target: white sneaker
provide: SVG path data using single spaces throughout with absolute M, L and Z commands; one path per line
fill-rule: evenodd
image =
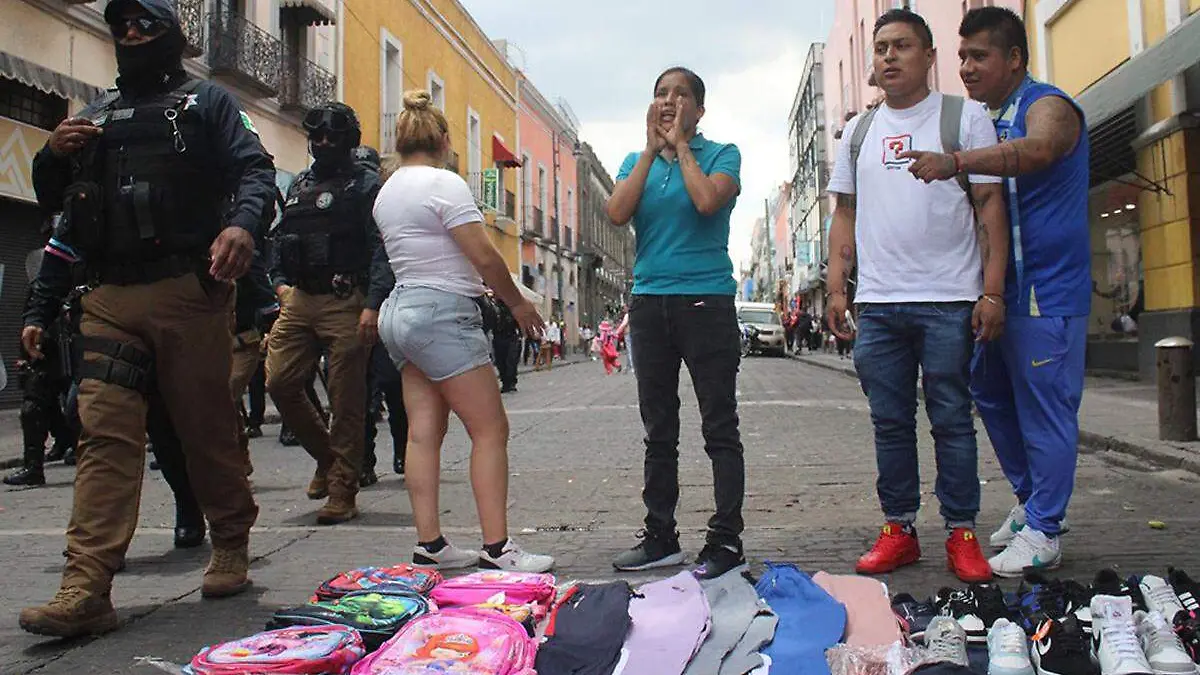
M 436 553 L 431 552 L 419 544 L 414 546 L 413 555 L 413 565 L 432 567 L 439 570 L 452 570 L 468 568 L 476 565 L 479 559 L 478 551 L 457 548 L 447 541 L 445 547 Z
M 555 561 L 552 556 L 529 553 L 523 550 L 509 537 L 501 556 L 491 557 L 486 550 L 480 550 L 478 557 L 478 568 L 483 569 L 492 569 L 533 573 L 545 573 L 554 567 Z
M 1101 675 L 1152 675 L 1153 671 L 1144 653 L 1135 628 L 1132 613 L 1132 601 L 1130 597 L 1097 595 L 1091 600 L 1091 612 L 1093 621 L 1092 640 L 1093 653 L 1101 668 Z
M 1152 575 L 1146 575 L 1141 579 L 1140 586 L 1147 608 L 1152 611 L 1157 612 L 1169 621 L 1173 621 L 1177 614 L 1186 610 L 1171 585 L 1163 578 Z
M 1193 675 L 1196 671 L 1196 667 L 1170 623 L 1158 611 L 1149 613 L 1138 611 L 1133 616 L 1137 635 L 1148 662 L 1156 675 Z
M 1016 534 L 1024 528 L 1026 522 L 1025 505 L 1020 502 L 1013 507 L 1000 527 L 989 536 L 989 543 L 993 548 L 1002 549 L 1008 546 L 1012 541 Z
M 989 661 L 988 666 L 988 675 L 1034 675 L 1034 669 L 1030 657 L 1030 651 L 1024 631 L 1021 627 L 1005 618 L 1000 618 L 994 623 L 987 636 Z
M 1008 546 L 1016 534 L 1024 528 L 1026 524 L 1025 504 L 1019 502 L 1012 509 L 1000 527 L 989 536 L 989 545 L 995 549 L 1002 549 Z M 1065 517 L 1060 524 L 1059 535 L 1068 533 L 1070 528 L 1067 520 Z
M 946 616 L 939 616 L 933 618 L 925 632 L 925 643 L 930 656 L 931 662 L 951 662 L 964 667 L 968 666 L 967 645 L 967 636 L 965 631 L 958 621 Z
M 1031 568 L 1036 571 L 1054 569 L 1061 564 L 1062 555 L 1059 537 L 1050 537 L 1032 528 L 1024 527 L 1015 534 L 1010 543 L 1003 551 L 990 559 L 989 563 L 995 575 L 1008 578 L 1021 577 L 1027 569 Z

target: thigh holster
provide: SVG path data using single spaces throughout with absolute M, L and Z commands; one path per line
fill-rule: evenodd
M 89 353 L 103 357 L 97 360 L 80 359 L 77 375 L 78 380 L 92 379 L 114 384 L 146 394 L 150 391 L 152 383 L 152 368 L 154 361 L 151 355 L 129 344 L 112 339 L 89 336 L 80 336 L 80 348 L 84 355 Z

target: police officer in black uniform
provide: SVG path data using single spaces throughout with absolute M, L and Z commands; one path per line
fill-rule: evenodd
M 518 365 L 521 356 L 522 332 L 510 309 L 499 298 L 495 298 L 497 313 L 496 327 L 493 336 L 493 359 L 498 370 L 501 383 L 501 393 L 512 393 L 517 391 Z
M 231 358 L 229 321 L 233 306 L 233 281 L 246 273 L 254 253 L 254 234 L 274 193 L 274 167 L 251 122 L 230 94 L 214 83 L 190 78 L 181 64 L 186 41 L 171 0 L 111 0 L 103 13 L 116 42 L 118 86 L 57 127 L 33 163 L 33 182 L 40 204 L 49 211 L 62 210 L 65 218 L 54 238 L 79 253 L 90 290 L 82 299 L 78 401 L 82 427 L 66 559 L 60 590 L 48 604 L 22 610 L 19 623 L 28 632 L 61 637 L 103 633 L 119 625 L 110 597 L 113 576 L 122 563 L 137 522 L 144 461 L 148 393 L 154 384 L 182 441 L 192 485 L 211 527 L 212 555 L 200 588 L 205 598 L 242 593 L 248 586 L 248 538 L 257 514 L 237 442 L 237 415 L 229 389 Z M 35 351 L 44 331 L 33 325 L 25 327 L 21 339 L 27 351 Z M 230 194 L 236 204 L 227 222 L 223 208 Z
M 361 164 L 353 154 L 362 137 L 355 111 L 342 103 L 331 102 L 312 109 L 304 119 L 315 164 L 296 178 L 287 195 L 283 216 L 273 235 L 270 277 L 282 307 L 268 340 L 267 387 L 285 423 L 318 465 L 307 492 L 310 499 L 329 499 L 316 515 L 319 524 L 336 524 L 358 517 L 356 498 L 361 477 L 367 388 L 366 375 L 369 350 L 376 340 L 378 310 L 394 283 L 372 213 L 380 185 L 378 172 Z M 326 385 L 330 401 L 331 423 L 329 430 L 303 391 L 322 350 L 328 365 Z
M 378 434 L 377 423 L 386 402 L 388 425 L 393 444 L 393 471 L 398 474 L 404 474 L 408 429 L 407 414 L 403 404 L 401 377 L 383 344 L 377 341 L 372 347 L 368 367 L 368 402 L 365 420 L 364 458 L 360 479 L 360 487 L 367 487 L 378 482 L 376 444 Z M 355 149 L 355 160 L 365 168 L 381 173 L 381 158 L 373 147 L 363 145 Z M 390 266 L 387 272 L 391 275 Z
M 15 486 L 45 486 L 44 462 L 62 459 L 76 441 L 73 427 L 64 415 L 63 400 L 70 385 L 71 370 L 70 347 L 71 327 L 68 321 L 63 296 L 51 302 L 45 317 L 39 317 L 37 325 L 45 330 L 37 356 L 26 352 L 18 364 L 18 378 L 23 393 L 20 420 L 23 436 L 23 467 L 3 479 L 4 484 Z M 27 311 L 43 291 L 36 276 L 31 280 L 26 305 Z M 46 438 L 52 434 L 56 440 L 49 456 L 44 455 Z

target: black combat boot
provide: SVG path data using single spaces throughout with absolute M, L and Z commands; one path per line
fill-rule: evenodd
M 27 445 L 24 452 L 24 463 L 23 468 L 3 478 L 3 483 L 12 486 L 43 486 L 46 482 L 43 467 L 43 448 L 35 446 L 31 447 Z
M 196 504 L 181 505 L 177 503 L 176 508 L 176 520 L 174 532 L 174 548 L 194 548 L 203 544 L 206 536 L 206 529 L 204 517 Z

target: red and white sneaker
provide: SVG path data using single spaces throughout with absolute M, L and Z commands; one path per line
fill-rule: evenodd
M 860 574 L 881 574 L 890 572 L 900 567 L 917 562 L 921 555 L 919 541 L 914 530 L 906 530 L 905 526 L 899 523 L 889 522 L 882 527 L 880 535 L 871 550 L 859 558 L 855 570 Z
M 968 583 L 982 583 L 990 581 L 993 576 L 993 571 L 979 544 L 974 530 L 967 528 L 955 528 L 946 541 L 947 567 L 962 581 Z

